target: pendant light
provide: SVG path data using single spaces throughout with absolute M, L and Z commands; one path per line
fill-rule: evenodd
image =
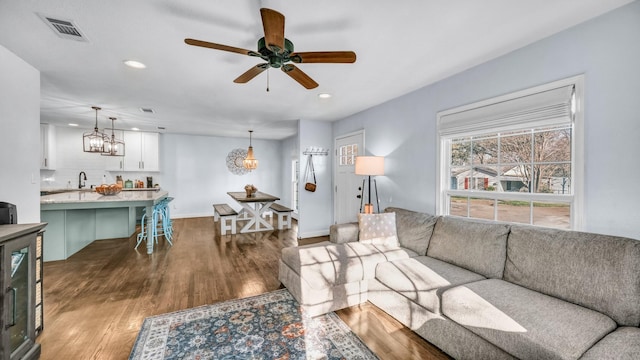
M 96 113 L 96 118 L 94 130 L 83 134 L 83 151 L 93 153 L 104 153 L 104 148 L 105 142 L 109 141 L 109 137 L 104 133 L 100 132 L 98 128 L 98 111 L 102 109 L 100 107 L 92 106 Z
M 125 144 L 123 140 L 116 139 L 114 132 L 114 121 L 117 119 L 114 117 L 109 117 L 112 123 L 111 132 L 111 138 L 107 140 L 104 144 L 104 152 L 101 153 L 101 155 L 106 156 L 125 156 Z
M 252 170 L 256 169 L 258 165 L 258 161 L 254 157 L 252 143 L 252 134 L 253 130 L 249 130 L 250 138 L 250 145 L 248 149 L 246 158 L 243 161 L 243 165 L 246 169 L 251 170 Z

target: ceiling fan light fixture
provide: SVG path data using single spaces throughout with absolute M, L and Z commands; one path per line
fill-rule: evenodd
M 104 133 L 99 131 L 98 126 L 98 111 L 102 109 L 96 106 L 92 106 L 96 113 L 94 131 L 83 133 L 83 151 L 91 153 L 104 153 L 104 146 L 105 142 L 109 141 L 108 135 Z
M 243 161 L 243 167 L 251 171 L 252 170 L 256 169 L 258 165 L 258 161 L 254 156 L 252 144 L 252 134 L 253 130 L 249 130 L 250 138 L 250 145 L 248 149 L 246 158 Z
M 357 55 L 352 51 L 336 51 L 294 52 L 294 44 L 284 36 L 285 24 L 285 18 L 283 14 L 271 9 L 261 8 L 260 10 L 264 33 L 264 37 L 258 39 L 258 50 L 256 51 L 220 44 L 189 38 L 184 39 L 185 43 L 189 45 L 213 49 L 261 58 L 265 63 L 254 66 L 234 80 L 235 83 L 247 83 L 268 68 L 279 68 L 286 74 L 305 88 L 312 89 L 317 87 L 318 83 L 293 64 L 310 63 L 354 63 Z

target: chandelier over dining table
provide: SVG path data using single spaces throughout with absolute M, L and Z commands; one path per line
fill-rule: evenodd
M 256 169 L 258 165 L 258 161 L 254 156 L 252 144 L 252 134 L 253 130 L 249 130 L 250 138 L 250 144 L 248 149 L 246 158 L 243 161 L 243 167 L 249 170 L 253 170 Z

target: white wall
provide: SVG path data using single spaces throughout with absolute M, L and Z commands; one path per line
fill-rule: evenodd
M 332 124 L 327 122 L 300 120 L 298 133 L 299 139 L 299 151 L 301 180 L 299 186 L 299 209 L 298 238 L 305 238 L 325 235 L 329 235 L 329 228 L 333 220 L 333 197 L 332 168 L 332 156 L 313 156 L 318 189 L 314 192 L 305 191 L 303 178 L 306 166 L 306 156 L 302 154 L 306 148 L 311 147 L 329 149 L 333 148 Z M 332 149 L 328 153 L 332 154 Z
M 640 135 L 640 112 L 637 105 L 640 94 L 640 48 L 637 44 L 640 31 L 640 2 L 636 1 L 628 5 L 511 53 L 421 89 L 335 123 L 333 130 L 335 136 L 365 128 L 367 153 L 386 156 L 386 177 L 377 177 L 382 207 L 391 205 L 435 213 L 436 123 L 436 112 L 580 74 L 585 74 L 585 230 L 594 232 L 640 238 L 639 213 L 640 194 L 635 183 L 640 177 L 637 142 Z
M 40 212 L 39 195 L 40 185 L 38 180 L 40 153 L 39 147 L 40 141 L 39 133 L 40 113 L 40 72 L 0 45 L 0 201 L 16 204 L 17 210 L 17 218 L 19 223 L 32 223 L 40 221 Z
M 281 149 L 282 169 L 282 183 L 280 195 L 280 203 L 285 206 L 289 207 L 293 209 L 292 182 L 293 177 L 292 162 L 299 159 L 299 155 L 298 136 L 297 135 L 281 140 L 282 147 Z
M 171 210 L 171 217 L 184 217 L 213 216 L 212 203 L 227 203 L 239 211 L 241 207 L 230 198 L 227 191 L 244 191 L 245 184 L 252 184 L 262 191 L 279 197 L 283 197 L 282 160 L 281 141 L 252 139 L 254 153 L 259 165 L 257 169 L 244 175 L 234 175 L 226 167 L 226 155 L 235 148 L 247 149 L 249 142 L 248 138 L 236 138 L 171 134 L 164 134 L 161 151 L 162 188 L 169 191 L 170 196 L 174 197 Z

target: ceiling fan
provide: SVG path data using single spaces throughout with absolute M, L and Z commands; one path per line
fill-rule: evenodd
M 186 44 L 237 53 L 260 58 L 267 62 L 254 66 L 234 80 L 235 83 L 246 83 L 270 67 L 279 68 L 288 75 L 307 89 L 313 89 L 319 84 L 292 63 L 354 63 L 357 55 L 352 51 L 310 52 L 294 52 L 294 46 L 292 42 L 284 37 L 285 16 L 278 12 L 264 7 L 260 9 L 265 36 L 258 40 L 258 51 L 254 51 L 220 44 L 188 38 L 184 40 Z

